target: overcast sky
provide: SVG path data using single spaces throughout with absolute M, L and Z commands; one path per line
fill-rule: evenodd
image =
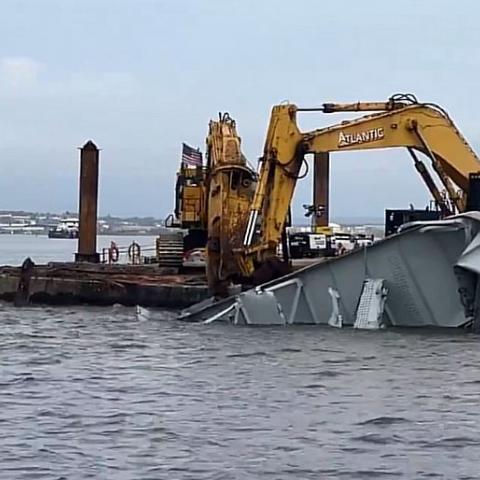
M 421 100 L 437 102 L 447 109 L 476 150 L 480 144 L 478 79 L 480 72 L 478 50 L 480 44 L 479 3 L 474 0 L 450 1 L 428 0 L 378 1 L 262 0 L 0 0 L 0 208 L 45 211 L 76 211 L 78 191 L 78 147 L 91 138 L 101 148 L 100 213 L 165 216 L 173 208 L 174 178 L 183 141 L 203 149 L 209 119 L 217 117 L 217 111 L 228 111 L 236 119 L 246 155 L 253 164 L 261 153 L 271 106 L 287 99 L 303 106 L 315 106 L 328 101 L 382 100 L 397 92 L 414 92 Z M 405 151 L 332 154 L 331 208 L 334 216 L 383 216 L 384 207 L 425 206 L 428 196 Z M 311 195 L 311 177 L 298 184 L 294 210 L 299 214 L 302 203 L 309 203 Z M 305 129 L 318 127 L 334 121 L 312 113 L 300 123 Z

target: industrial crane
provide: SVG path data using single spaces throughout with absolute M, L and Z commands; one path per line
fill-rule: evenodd
M 207 174 L 205 187 L 207 219 L 207 281 L 211 291 L 218 296 L 226 296 L 230 277 L 237 269 L 233 254 L 235 239 L 231 232 L 240 232 L 242 228 L 239 222 L 248 213 L 254 194 L 256 178 L 256 172 L 249 167 L 246 159 L 241 150 L 241 140 L 236 130 L 235 121 L 226 113 L 219 115 L 218 121 L 210 121 L 208 135 L 206 140 L 207 152 Z
M 250 278 L 260 269 L 277 264 L 276 253 L 284 228 L 287 215 L 297 181 L 302 175 L 301 171 L 305 155 L 311 153 L 380 149 L 405 146 L 413 159 L 415 165 L 444 216 L 471 209 L 469 205 L 470 175 L 480 171 L 480 161 L 445 110 L 437 105 L 429 103 L 419 103 L 413 95 L 395 95 L 385 102 L 360 102 L 347 104 L 327 103 L 318 108 L 300 108 L 293 104 L 281 104 L 273 107 L 260 166 L 259 176 L 250 210 L 244 221 L 245 226 L 241 242 L 237 242 L 234 248 L 236 266 L 228 266 L 224 263 L 225 269 L 231 272 L 237 271 L 240 276 Z M 320 111 L 324 113 L 347 112 L 376 112 L 309 132 L 301 132 L 297 124 L 297 112 Z M 447 199 L 439 190 L 422 160 L 417 156 L 417 152 L 427 155 L 447 194 Z M 258 277 L 265 281 L 268 277 L 265 273 Z M 272 267 L 271 276 L 275 273 L 276 267 Z
M 237 133 L 235 123 L 227 113 L 219 114 L 219 119 L 210 121 L 208 134 L 206 140 L 206 164 L 194 168 L 182 165 L 177 176 L 175 203 L 175 214 L 168 217 L 167 226 L 174 228 L 174 232 L 162 233 L 157 240 L 157 258 L 161 266 L 174 267 L 182 266 L 184 255 L 193 249 L 206 248 L 207 264 L 207 278 L 210 289 L 219 295 L 225 295 L 229 283 L 228 278 L 232 275 L 231 268 L 237 266 L 233 259 L 233 238 L 230 232 L 243 230 L 237 222 L 247 215 L 252 201 L 257 176 L 255 170 L 249 166 L 241 150 L 241 140 Z M 187 235 L 183 235 L 179 228 L 188 231 Z

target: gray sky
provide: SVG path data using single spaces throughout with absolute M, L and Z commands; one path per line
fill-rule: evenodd
M 1 0 L 0 5 L 0 209 L 21 209 L 45 211 L 75 210 L 77 206 L 78 147 L 91 138 L 101 147 L 100 213 L 165 216 L 172 208 L 174 175 L 179 162 L 181 141 L 203 148 L 209 119 L 217 117 L 217 111 L 228 111 L 236 119 L 246 155 L 253 164 L 260 155 L 271 106 L 287 99 L 303 106 L 315 106 L 326 101 L 381 100 L 396 92 L 414 92 L 421 100 L 437 102 L 447 109 L 476 150 L 480 143 L 478 80 L 480 72 L 478 53 L 480 3 L 474 0 L 453 1 L 435 0 L 371 1 L 269 0 Z M 428 196 L 405 151 L 377 151 L 366 154 L 353 153 L 332 155 L 332 214 L 338 216 L 383 216 L 384 207 L 425 206 Z M 301 213 L 301 203 L 309 203 L 311 178 L 298 184 L 294 211 Z M 332 116 L 309 115 L 300 122 L 305 130 L 333 122 Z

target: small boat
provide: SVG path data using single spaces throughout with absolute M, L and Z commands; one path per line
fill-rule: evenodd
M 68 219 L 49 229 L 48 234 L 48 238 L 67 239 L 74 239 L 78 238 L 79 234 L 79 225 L 78 220 L 74 219 Z

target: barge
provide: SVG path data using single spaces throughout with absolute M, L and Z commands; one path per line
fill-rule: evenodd
M 21 267 L 0 266 L 0 300 L 14 302 L 17 307 L 29 304 L 70 305 L 84 304 L 97 305 L 109 305 L 120 304 L 128 306 L 140 305 L 145 307 L 168 308 L 183 308 L 207 298 L 208 292 L 204 275 L 190 274 L 181 274 L 151 265 L 114 265 L 78 263 L 52 263 L 45 265 L 36 265 L 28 258 Z

